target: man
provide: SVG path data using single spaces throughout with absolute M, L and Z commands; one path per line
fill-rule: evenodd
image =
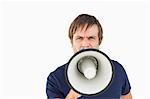
M 83 96 L 75 92 L 71 89 L 70 88 L 66 81 L 65 74 L 65 67 L 66 67 L 68 63 L 65 64 L 61 66 L 51 73 L 50 74 L 47 79 L 47 82 L 46 91 L 48 99 L 51 98 L 58 98 L 75 99 L 79 98 L 80 99 L 120 99 L 132 99 L 131 93 L 130 90 L 131 89 L 129 81 L 126 73 L 124 69 L 121 64 L 120 65 L 117 61 L 111 60 L 114 65 L 114 77 L 111 84 L 110 85 L 103 93 L 93 96 Z M 75 53 L 79 51 L 84 48 L 91 48 L 98 49 L 102 41 L 103 37 L 103 31 L 101 26 L 98 20 L 93 16 L 86 14 L 82 14 L 75 18 L 75 19 L 70 26 L 69 31 L 69 36 L 72 46 L 73 49 Z

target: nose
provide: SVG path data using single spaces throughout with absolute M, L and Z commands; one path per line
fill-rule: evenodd
M 90 48 L 92 47 L 90 43 L 87 39 L 85 39 L 82 41 L 81 48 L 81 49 L 85 49 Z

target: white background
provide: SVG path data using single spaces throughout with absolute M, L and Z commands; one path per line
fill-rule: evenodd
M 68 36 L 68 29 L 71 23 L 75 17 L 82 13 L 86 13 L 94 15 L 99 20 L 102 25 L 104 32 L 104 38 L 102 43 L 99 49 L 104 52 L 111 58 L 121 63 L 124 67 L 128 75 L 131 85 L 132 89 L 131 91 L 134 99 L 148 99 L 150 96 L 149 94 L 150 90 L 150 61 L 149 63 L 150 55 L 150 6 L 148 1 L 134 1 L 127 0 L 117 1 L 97 1 L 91 0 L 63 1 L 59 0 L 55 1 L 44 1 L 40 0 L 24 1 L 26 0 L 19 1 L 3 0 L 0 5 L 1 12 L 0 15 L 0 26 L 1 32 L 0 38 L 1 44 L 1 53 L 0 84 L 0 99 L 46 99 L 46 94 L 45 90 L 46 84 L 46 80 L 48 75 L 59 66 L 67 62 L 73 54 L 70 42 Z

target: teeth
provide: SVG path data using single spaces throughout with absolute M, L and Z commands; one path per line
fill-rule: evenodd
M 81 47 L 80 50 L 87 49 L 89 48 L 87 47 Z

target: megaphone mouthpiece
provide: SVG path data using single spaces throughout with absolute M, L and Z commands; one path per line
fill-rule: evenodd
M 89 67 L 85 69 L 83 73 L 86 78 L 90 80 L 94 78 L 95 78 L 96 74 L 96 68 L 92 67 Z
M 77 66 L 78 69 L 80 73 L 82 73 L 84 76 L 85 77 L 90 80 L 91 79 L 93 79 L 96 75 L 97 69 L 97 65 L 98 65 L 96 61 L 98 61 L 96 59 L 91 56 L 86 56 L 82 58 L 78 61 Z

